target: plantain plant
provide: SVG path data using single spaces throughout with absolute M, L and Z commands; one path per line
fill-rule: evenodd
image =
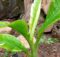
M 22 52 L 22 51 L 27 54 L 28 57 L 38 57 L 37 53 L 38 55 L 38 49 L 41 39 L 42 36 L 44 31 L 46 30 L 44 29 L 46 29 L 50 26 L 52 25 L 59 20 L 60 20 L 60 0 L 51 0 L 51 2 L 50 7 L 49 7 L 47 16 L 45 21 L 42 25 L 42 26 L 39 27 L 38 32 L 36 32 L 37 34 L 36 40 L 34 43 L 34 37 L 35 29 L 36 29 L 40 14 L 41 8 L 41 4 L 42 0 L 34 0 L 34 1 L 31 7 L 30 18 L 28 25 L 27 22 L 23 20 L 17 20 L 10 23 L 6 22 L 0 22 L 0 28 L 4 27 L 8 27 L 6 26 L 10 27 L 15 30 L 19 33 L 23 35 L 28 42 L 30 47 L 30 50 L 32 51 L 30 51 L 17 39 L 18 38 L 14 36 L 9 34 L 0 34 L 0 47 L 12 52 Z

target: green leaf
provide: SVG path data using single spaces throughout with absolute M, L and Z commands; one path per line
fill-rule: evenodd
M 0 34 L 0 48 L 3 48 L 9 51 L 15 52 L 26 51 L 26 49 L 19 40 L 15 37 L 11 35 L 7 34 Z
M 5 21 L 0 21 L 0 28 L 7 27 L 9 24 L 9 22 Z
M 60 20 L 60 0 L 51 0 L 51 2 L 48 12 L 45 23 L 43 25 L 41 29 L 44 30 L 55 23 L 56 21 Z
M 36 26 L 40 15 L 41 4 L 41 0 L 34 0 L 34 3 L 32 4 L 30 16 L 29 27 L 29 31 L 31 38 L 33 37 Z
M 9 25 L 9 26 L 13 29 L 20 33 L 24 36 L 26 37 L 28 33 L 28 27 L 27 23 L 23 20 L 18 20 L 13 22 Z
M 48 12 L 45 23 L 43 24 L 40 30 L 41 31 L 43 31 L 47 28 L 52 25 L 59 20 L 60 20 L 60 0 L 51 0 L 51 2 Z
M 53 24 L 57 21 L 60 20 L 60 0 L 51 0 L 51 2 L 48 12 L 45 23 L 44 22 L 45 27 L 47 27 Z
M 52 25 L 59 20 L 60 20 L 60 0 L 51 0 L 51 2 L 48 12 L 45 22 L 42 26 L 42 27 L 39 28 L 38 33 L 38 37 L 36 38 L 38 38 L 36 42 L 36 43 L 40 41 L 39 40 L 45 29 L 46 29 L 50 26 Z

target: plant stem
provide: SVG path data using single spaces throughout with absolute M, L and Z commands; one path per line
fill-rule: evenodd
M 32 56 L 30 57 L 37 57 L 37 50 L 34 49 L 32 52 Z
M 37 57 L 38 52 L 37 48 L 35 48 L 34 44 L 31 49 L 31 56 L 29 57 Z

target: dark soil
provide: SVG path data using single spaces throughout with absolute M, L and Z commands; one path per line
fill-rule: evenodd
M 38 55 L 39 53 L 39 57 L 60 57 L 60 43 L 56 43 L 54 44 L 47 45 L 45 44 L 44 46 L 44 44 L 40 46 L 39 51 Z

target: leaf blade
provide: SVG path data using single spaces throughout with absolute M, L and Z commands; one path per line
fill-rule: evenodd
M 0 48 L 3 48 L 10 51 L 15 52 L 25 51 L 25 49 L 26 49 L 18 39 L 15 39 L 17 38 L 13 36 L 8 34 L 0 34 Z
M 51 0 L 51 2 L 48 12 L 46 19 L 43 25 L 39 28 L 38 33 L 37 39 L 38 38 L 36 42 L 36 43 L 39 42 L 39 38 L 40 40 L 39 36 L 40 38 L 42 34 L 43 34 L 44 30 L 48 28 L 48 27 L 52 25 L 59 20 L 60 20 L 60 0 Z M 58 6 L 57 7 L 57 5 L 58 5 Z
M 9 22 L 5 21 L 0 21 L 0 28 L 7 27 L 9 24 Z
M 27 37 L 28 31 L 28 27 L 27 23 L 23 20 L 17 20 L 13 22 L 8 26 L 20 33 L 25 37 Z
M 39 18 L 41 6 L 41 0 L 34 0 L 34 3 L 32 4 L 30 16 L 29 27 L 29 31 L 31 38 L 33 37 L 36 26 Z

